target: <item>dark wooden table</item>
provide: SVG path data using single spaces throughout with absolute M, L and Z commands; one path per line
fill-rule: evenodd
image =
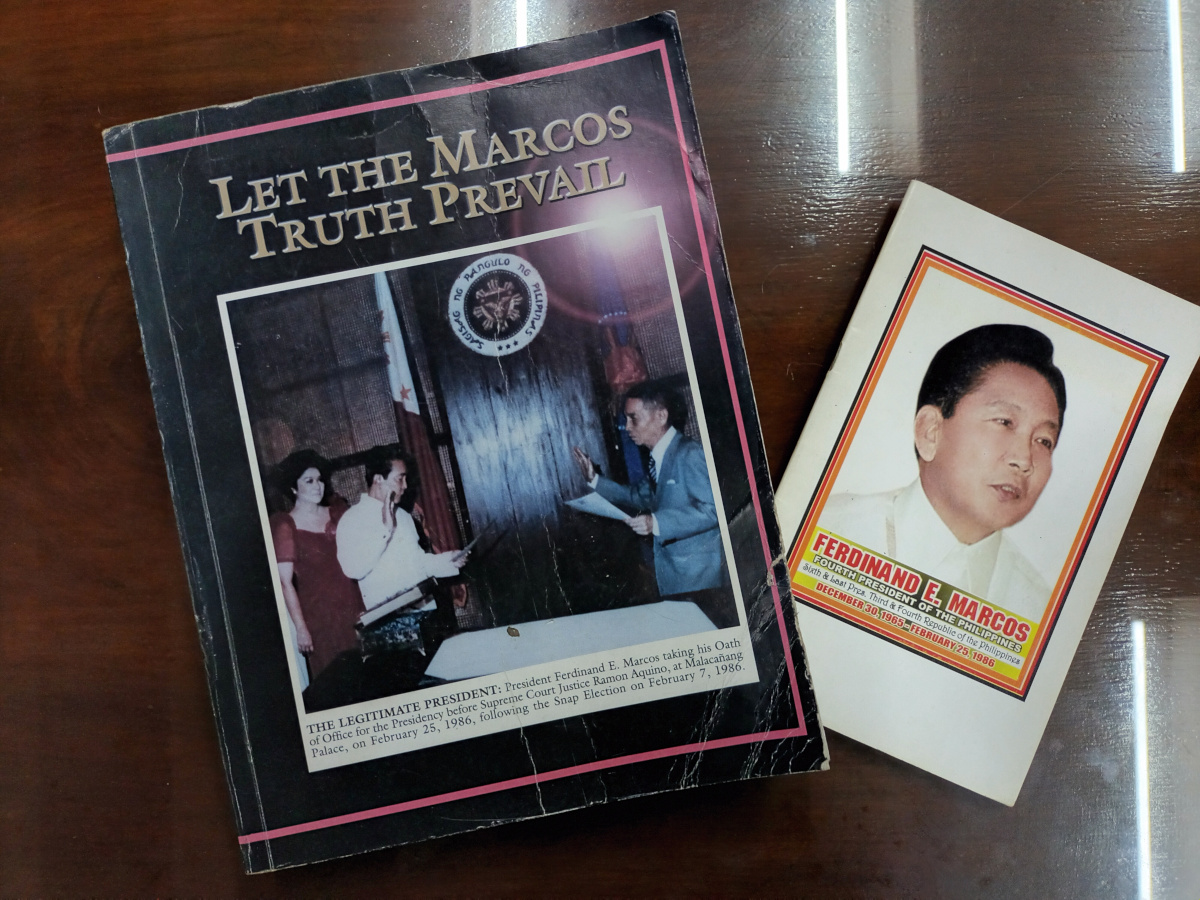
M 1196 897 L 1200 889 L 1200 554 L 1200 383 L 1193 381 L 1173 418 L 1017 805 L 1008 809 L 831 733 L 831 771 L 659 796 L 251 879 L 242 875 L 101 142 L 102 127 L 303 85 L 500 49 L 516 44 L 515 0 L 251 3 L 9 0 L 0 11 L 2 157 L 0 177 L 0 494 L 10 506 L 0 536 L 0 895 L 652 894 L 928 897 L 1137 897 L 1140 866 L 1150 864 L 1155 897 Z M 1175 169 L 1167 5 L 1163 2 L 851 2 L 848 16 L 849 162 L 838 165 L 835 2 L 683 2 L 679 13 L 772 470 L 781 473 L 908 179 L 915 177 L 1194 302 L 1200 300 L 1200 177 Z M 1135 808 L 1130 620 L 1146 621 L 1150 711 L 1151 858 L 1139 855 Z M 653 3 L 528 0 L 528 42 L 553 38 L 657 12 Z M 1200 0 L 1183 0 L 1185 134 L 1200 149 Z

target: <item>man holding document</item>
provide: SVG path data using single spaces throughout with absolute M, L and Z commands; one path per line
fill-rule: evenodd
M 727 605 L 707 595 L 726 587 L 728 583 L 710 477 L 702 447 L 680 431 L 686 419 L 687 406 L 673 390 L 659 381 L 643 381 L 627 391 L 624 410 L 626 431 L 635 444 L 650 450 L 649 475 L 635 485 L 621 485 L 601 475 L 589 455 L 575 446 L 574 457 L 586 482 L 596 493 L 632 514 L 623 520 L 637 535 L 652 537 L 654 565 L 659 594 L 665 598 L 695 601 L 719 628 L 737 623 L 728 619 Z
M 364 461 L 364 474 L 367 490 L 339 522 L 336 539 L 338 560 L 345 574 L 358 582 L 366 609 L 370 611 L 429 578 L 453 578 L 468 560 L 465 551 L 450 551 L 437 554 L 428 553 L 421 547 L 412 515 L 399 505 L 409 486 L 409 475 L 416 471 L 413 459 L 396 444 L 372 448 Z M 432 598 L 426 598 L 419 609 L 432 609 L 436 604 Z

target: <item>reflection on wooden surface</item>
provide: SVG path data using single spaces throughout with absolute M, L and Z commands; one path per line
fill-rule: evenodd
M 657 4 L 488 0 L 446 3 L 157 3 L 129 0 L 99 5 L 68 3 L 9 2 L 0 12 L 6 76 L 0 104 L 6 148 L 0 168 L 4 301 L 0 306 L 0 477 L 9 510 L 0 550 L 0 881 L 6 894 L 328 893 L 783 894 L 910 897 L 1137 896 L 1139 881 L 1130 620 L 1146 622 L 1151 864 L 1155 897 L 1194 897 L 1200 889 L 1200 792 L 1194 761 L 1200 745 L 1194 690 L 1200 665 L 1200 455 L 1200 388 L 1188 388 L 1173 419 L 1019 801 L 1011 811 L 832 734 L 830 772 L 639 800 L 245 881 L 239 861 L 99 132 L 123 122 L 334 79 L 511 47 L 521 6 L 530 42 L 656 13 Z M 846 26 L 848 168 L 838 171 L 835 3 L 752 3 L 681 2 L 680 19 L 772 471 L 782 471 L 906 181 L 914 177 L 1192 301 L 1200 301 L 1200 184 L 1194 172 L 1173 172 L 1177 131 L 1200 148 L 1200 75 L 1200 4 L 1183 3 L 1183 124 L 1174 122 L 1166 8 L 1157 0 L 1054 6 L 1022 0 L 1011 4 L 849 3 Z M 909 685 L 880 685 L 901 703 L 930 701 Z

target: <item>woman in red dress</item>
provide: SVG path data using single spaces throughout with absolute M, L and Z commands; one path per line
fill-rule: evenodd
M 312 450 L 300 450 L 289 455 L 276 468 L 278 483 L 290 511 L 272 514 L 270 521 L 284 600 L 296 631 L 298 650 L 307 656 L 310 679 L 315 680 L 324 668 L 341 653 L 359 646 L 354 625 L 364 608 L 358 584 L 344 574 L 337 558 L 335 534 L 338 521 L 348 508 L 346 501 L 329 490 L 330 465 L 324 458 Z

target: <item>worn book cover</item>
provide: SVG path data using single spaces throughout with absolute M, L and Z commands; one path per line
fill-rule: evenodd
M 825 767 L 825 746 L 791 609 L 770 483 L 676 22 L 668 13 L 610 30 L 458 62 L 366 77 L 115 127 L 104 138 L 244 861 L 254 872 L 665 790 Z
M 1200 351 L 1200 310 L 1190 304 L 914 181 L 901 205 L 777 494 L 782 528 L 788 539 L 791 584 L 827 726 L 1011 806 L 1015 801 L 1166 424 Z

